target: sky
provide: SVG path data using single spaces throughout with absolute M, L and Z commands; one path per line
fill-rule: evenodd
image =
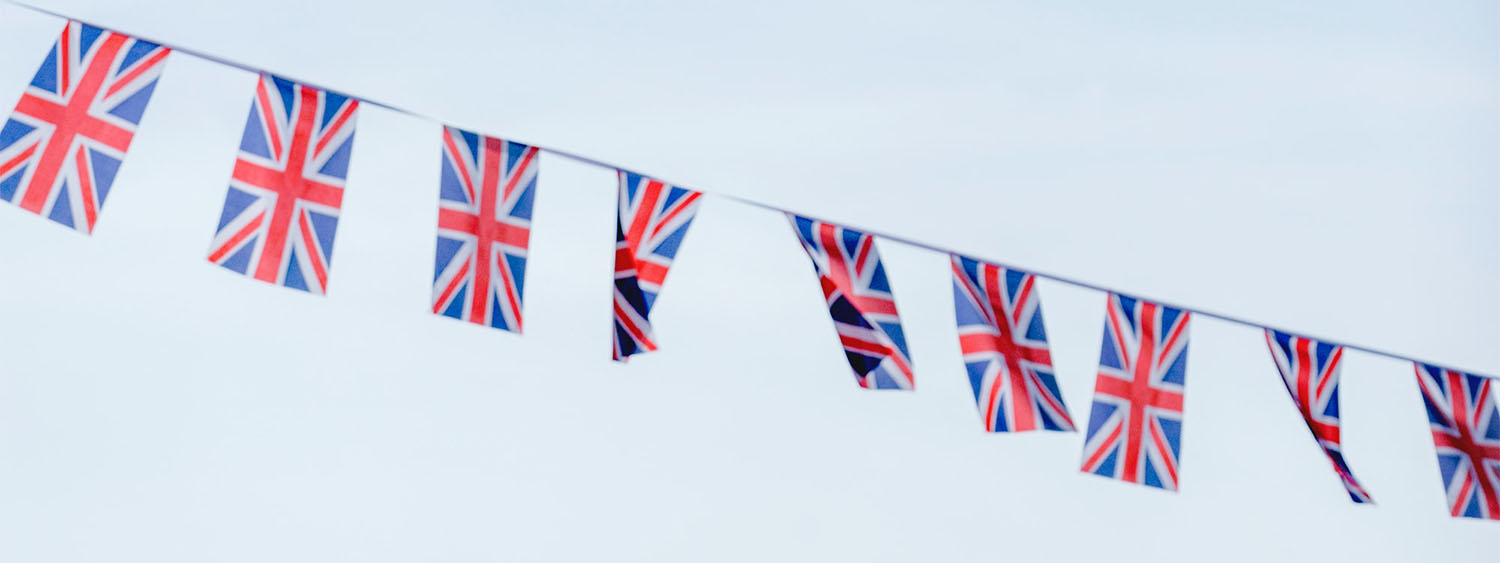
M 887 241 L 879 243 L 911 346 L 918 392 L 868 392 L 854 385 L 806 258 L 782 215 L 710 196 L 686 239 L 652 317 L 662 349 L 619 366 L 608 359 L 615 174 L 543 154 L 525 288 L 525 335 L 498 332 L 430 314 L 439 124 L 370 107 L 362 107 L 326 298 L 242 278 L 205 261 L 254 85 L 253 74 L 173 54 L 91 238 L 0 204 L 0 341 L 9 353 L 0 374 L 0 561 L 649 561 L 1113 559 L 1167 561 L 1302 559 L 1493 561 L 1500 548 L 1496 524 L 1449 518 L 1411 364 L 1351 351 L 1342 378 L 1344 454 L 1379 506 L 1352 506 L 1287 397 L 1258 330 L 1197 317 L 1191 327 L 1180 492 L 1170 493 L 1080 474 L 1081 433 L 985 434 L 976 415 L 955 338 L 947 256 Z M 1500 10 L 1493 2 L 1267 2 L 1227 7 L 1184 2 L 976 3 L 530 3 L 445 0 L 421 3 L 37 0 L 50 9 L 412 109 L 467 128 L 589 155 L 706 191 L 744 197 L 1034 270 L 1477 371 L 1500 374 Z M 1061 392 L 1075 418 L 1087 416 L 1102 329 L 1104 293 L 1044 280 L 1039 288 Z M 63 21 L 0 3 L 0 106 L 12 108 Z

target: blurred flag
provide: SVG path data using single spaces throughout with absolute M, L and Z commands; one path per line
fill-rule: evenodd
M 1292 398 L 1309 429 L 1329 459 L 1352 500 L 1357 503 L 1373 503 L 1371 497 L 1356 480 L 1342 455 L 1340 435 L 1339 386 L 1343 348 L 1274 330 L 1266 329 L 1266 336 L 1272 357 Z
M 433 313 L 517 333 L 522 332 L 522 297 L 532 211 L 538 172 L 538 148 L 445 126 L 443 134 L 435 269 L 431 300 Z
M 823 294 L 849 363 L 861 387 L 875 389 L 914 389 L 914 379 L 906 344 L 893 296 L 872 235 L 828 223 L 787 214 L 819 277 Z
M 223 267 L 265 282 L 325 295 L 332 253 L 352 147 L 359 101 L 264 73 L 259 79 L 208 260 Z
M 657 180 L 622 170 L 617 172 L 619 180 L 619 196 L 615 260 L 613 313 L 614 321 L 613 358 L 622 362 L 632 355 L 658 349 L 648 317 L 674 258 L 699 207 L 701 193 L 669 185 Z
M 1452 516 L 1482 519 L 1500 520 L 1500 414 L 1497 410 L 1491 379 L 1417 363 L 1416 374 L 1424 398 L 1439 466 Z
M 1056 384 L 1034 275 L 956 255 L 951 255 L 954 284 L 954 305 L 961 349 L 971 385 L 986 430 L 993 432 L 1022 432 L 1036 430 L 1074 431 L 1074 426 Z
M 1108 297 L 1107 313 L 1094 401 L 1085 440 L 1082 471 L 1173 491 L 1178 489 L 1180 445 L 1190 313 L 1112 293 Z
M 70 20 L 45 59 L 8 120 L 0 130 L 0 198 L 73 229 L 91 233 L 170 53 L 165 47 Z

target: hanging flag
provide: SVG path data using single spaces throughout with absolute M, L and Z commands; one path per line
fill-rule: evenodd
M 263 73 L 258 82 L 214 239 L 208 257 L 210 262 L 259 280 L 318 294 L 326 294 L 331 256 L 355 130 L 358 100 Z
M 1108 300 L 1099 371 L 1084 449 L 1082 471 L 1173 491 L 1178 488 L 1179 459 L 1190 313 L 1112 293 Z
M 1356 480 L 1342 455 L 1340 438 L 1339 385 L 1343 348 L 1266 328 L 1266 337 L 1273 359 L 1292 398 L 1308 427 L 1329 459 L 1353 502 L 1374 504 L 1371 497 Z
M 618 170 L 619 196 L 615 268 L 613 360 L 623 361 L 633 354 L 657 350 L 649 319 L 649 314 L 680 245 L 698 209 L 701 193 L 671 185 L 627 171 Z
M 951 255 L 954 284 L 954 304 L 960 344 L 975 399 L 987 432 L 1022 432 L 1036 430 L 1074 431 L 1074 427 L 1056 383 L 1033 275 L 956 255 Z
M 536 186 L 538 148 L 445 126 L 443 133 L 435 270 L 432 311 L 437 314 L 518 333 L 522 331 L 522 295 L 532 209 Z
M 70 20 L 0 131 L 0 198 L 73 229 L 91 233 L 170 53 L 165 47 Z
M 1452 516 L 1482 519 L 1500 520 L 1500 414 L 1497 410 L 1491 379 L 1419 363 L 1416 367 L 1416 375 L 1424 398 L 1439 466 Z
M 872 236 L 855 230 L 790 214 L 789 218 L 819 276 L 823 293 L 848 361 L 860 386 L 875 389 L 914 389 L 914 377 L 895 302 Z

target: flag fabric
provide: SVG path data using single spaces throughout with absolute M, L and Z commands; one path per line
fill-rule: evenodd
M 1035 430 L 1074 431 L 1074 426 L 1056 383 L 1034 275 L 956 255 L 951 255 L 955 314 L 963 358 L 977 405 L 986 430 L 992 432 L 1022 432 Z
M 624 362 L 631 355 L 658 349 L 648 317 L 675 256 L 699 207 L 702 194 L 630 172 L 618 170 L 619 196 L 615 260 L 613 316 L 614 320 L 613 359 Z
M 522 331 L 522 297 L 532 212 L 538 172 L 538 148 L 447 126 L 443 130 L 434 280 L 432 291 L 432 312 L 436 314 L 518 333 Z
M 908 351 L 893 295 L 872 235 L 824 222 L 787 214 L 818 275 L 825 300 L 849 363 L 860 386 L 871 389 L 914 389 L 914 379 Z
M 1369 494 L 1356 480 L 1342 453 L 1339 405 L 1339 382 L 1344 348 L 1270 329 L 1266 329 L 1266 338 L 1274 362 L 1293 401 L 1309 429 L 1329 459 L 1352 501 L 1356 503 L 1374 503 Z
M 0 197 L 26 210 L 76 230 L 91 234 L 165 64 L 169 48 L 70 20 L 43 62 L 0 132 Z
M 1109 297 L 1095 396 L 1085 440 L 1082 471 L 1173 491 L 1178 489 L 1180 443 L 1190 314 L 1184 311 L 1112 293 Z
M 258 82 L 208 259 L 215 264 L 258 280 L 318 294 L 326 294 L 333 246 L 353 142 L 359 101 L 264 73 Z
M 1419 363 L 1415 365 L 1418 382 L 1424 398 L 1439 467 L 1452 517 L 1500 520 L 1500 414 L 1497 410 L 1492 383 L 1488 378 Z

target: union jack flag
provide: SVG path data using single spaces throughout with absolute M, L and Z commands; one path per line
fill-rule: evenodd
M 787 214 L 819 277 L 825 299 L 849 363 L 861 388 L 913 390 L 914 377 L 895 302 L 872 235 L 824 222 Z
M 1075 431 L 1074 426 L 1056 385 L 1034 275 L 952 254 L 955 312 L 961 349 L 977 405 L 987 432 L 1020 432 L 1036 430 Z
M 698 209 L 702 193 L 666 184 L 657 180 L 621 170 L 619 174 L 619 197 L 615 262 L 614 323 L 613 358 L 622 362 L 631 355 L 657 349 L 649 319 L 649 314 L 680 245 Z
M 0 198 L 73 229 L 91 233 L 164 67 L 169 48 L 70 20 L 0 132 Z
M 296 83 L 264 73 L 258 82 L 222 212 L 208 256 L 209 261 L 254 279 L 319 294 L 326 293 L 331 257 L 354 135 L 359 102 L 342 95 Z
M 1082 471 L 1173 491 L 1178 488 L 1180 441 L 1190 313 L 1116 294 L 1110 294 L 1094 400 L 1085 442 Z
M 538 171 L 538 148 L 449 127 L 444 128 L 432 311 L 437 314 L 518 333 L 522 331 L 522 295 L 532 210 Z
M 1339 386 L 1343 348 L 1274 330 L 1266 329 L 1266 337 L 1273 359 L 1292 398 L 1309 429 L 1329 459 L 1353 502 L 1374 504 L 1372 498 L 1356 480 L 1342 455 L 1340 435 Z
M 1481 519 L 1500 520 L 1500 415 L 1495 404 L 1492 381 L 1488 378 L 1418 363 L 1415 372 L 1424 397 L 1439 466 L 1452 516 Z

